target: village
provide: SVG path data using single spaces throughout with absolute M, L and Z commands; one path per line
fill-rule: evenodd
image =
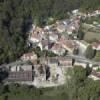
M 66 81 L 66 73 L 68 69 L 73 67 L 73 65 L 80 65 L 85 68 L 87 68 L 86 67 L 88 63 L 91 68 L 92 66 L 92 72 L 90 76 L 89 77 L 95 80 L 100 80 L 100 72 L 96 71 L 100 68 L 100 60 L 99 62 L 85 58 L 85 52 L 88 46 L 91 45 L 94 50 L 99 51 L 100 51 L 100 38 L 99 41 L 91 43 L 91 44 L 84 40 L 79 39 L 78 34 L 79 31 L 81 26 L 82 21 L 81 23 L 82 18 L 85 18 L 93 16 L 98 16 L 100 15 L 100 11 L 98 10 L 94 12 L 86 14 L 81 13 L 77 10 L 72 11 L 72 15 L 73 14 L 69 19 L 61 20 L 56 21 L 54 24 L 46 26 L 42 28 L 38 27 L 33 24 L 32 25 L 30 30 L 28 34 L 29 34 L 29 36 L 27 42 L 29 48 L 32 48 L 32 51 L 25 54 L 19 59 L 20 63 L 16 61 L 14 64 L 3 65 L 3 69 L 1 68 L 0 70 L 2 71 L 3 70 L 7 71 L 9 77 L 5 78 L 4 82 L 8 83 L 8 84 L 13 82 L 15 83 L 19 83 L 24 84 L 33 85 L 39 88 L 40 87 L 49 87 L 63 85 Z M 38 51 L 37 46 L 41 52 L 44 51 L 49 51 L 46 53 L 50 53 L 50 55 L 49 55 L 43 52 L 43 55 L 38 56 L 36 53 Z M 100 26 L 100 22 L 97 26 L 99 27 Z M 73 51 L 79 51 L 77 52 L 73 53 L 75 52 Z M 49 20 L 53 20 L 52 18 Z

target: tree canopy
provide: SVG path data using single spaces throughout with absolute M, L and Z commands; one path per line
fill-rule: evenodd
M 95 60 L 99 62 L 100 62 L 100 50 L 97 50 L 95 57 Z
M 89 45 L 86 50 L 85 54 L 86 58 L 92 59 L 94 56 L 94 49 L 93 51 L 92 45 Z
M 2 8 L 0 14 L 0 64 L 5 62 L 7 63 L 12 61 L 16 59 L 21 56 L 21 54 L 25 52 L 26 48 L 26 46 L 27 34 L 26 34 L 29 24 L 29 20 L 30 14 L 25 7 L 25 5 L 23 1 L 19 0 L 15 1 L 17 0 L 4 0 L 4 2 L 2 4 Z
M 48 22 L 46 22 L 48 18 L 53 17 L 54 19 L 58 19 L 67 18 L 67 12 L 69 12 L 75 9 L 80 8 L 81 8 L 87 11 L 89 10 L 93 10 L 97 8 L 98 9 L 100 5 L 100 0 L 63 0 L 0 0 L 0 64 L 5 63 L 7 63 L 15 60 L 19 57 L 26 51 L 27 51 L 27 47 L 26 43 L 27 39 L 27 32 L 31 23 L 35 23 L 36 25 L 41 26 L 47 23 Z M 78 37 L 83 37 L 83 36 L 81 32 L 80 36 Z

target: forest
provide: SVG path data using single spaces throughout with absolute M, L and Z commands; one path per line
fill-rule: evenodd
M 100 0 L 0 0 L 0 64 L 7 63 L 17 60 L 23 53 L 27 52 L 28 49 L 27 44 L 27 39 L 28 35 L 27 33 L 31 24 L 34 23 L 37 25 L 42 26 L 45 24 L 49 17 L 53 17 L 54 19 L 58 19 L 67 18 L 68 16 L 67 12 L 69 12 L 74 9 L 78 9 L 77 8 L 81 9 L 81 11 L 85 11 L 85 12 L 94 10 L 100 8 Z

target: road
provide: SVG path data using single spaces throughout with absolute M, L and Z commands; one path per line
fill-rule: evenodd
M 97 61 L 90 60 L 84 57 L 75 55 L 69 55 L 65 56 L 76 60 L 79 61 L 86 63 L 92 64 L 94 65 L 97 64 L 95 65 L 100 65 L 100 62 L 95 62 Z
M 72 55 L 68 55 L 64 58 L 67 59 L 68 58 L 75 59 L 77 61 L 85 63 L 87 63 L 95 65 L 100 65 L 100 62 L 95 62 L 97 61 L 90 60 L 82 56 Z M 13 66 L 27 63 L 27 61 L 18 60 L 18 61 L 13 62 L 9 64 L 4 64 L 0 66 L 0 68 L 4 67 L 4 66 L 8 67 L 6 66 Z

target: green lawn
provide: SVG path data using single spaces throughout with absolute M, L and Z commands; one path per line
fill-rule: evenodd
M 90 32 L 86 32 L 85 30 L 85 34 L 84 39 L 86 41 L 99 40 L 100 40 L 100 33 Z

